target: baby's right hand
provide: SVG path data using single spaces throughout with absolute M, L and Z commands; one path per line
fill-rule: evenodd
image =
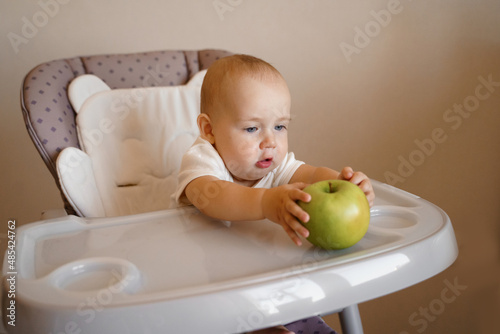
M 273 188 L 267 189 L 263 195 L 261 204 L 263 213 L 266 218 L 280 225 L 294 242 L 299 247 L 302 243 L 299 236 L 308 237 L 309 232 L 297 219 L 305 223 L 309 220 L 309 215 L 295 202 L 300 200 L 308 203 L 311 199 L 310 195 L 302 191 L 308 185 L 304 183 L 295 183 L 293 184 L 288 184 Z

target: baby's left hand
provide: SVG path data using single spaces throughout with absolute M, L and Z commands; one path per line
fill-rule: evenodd
M 372 207 L 375 196 L 371 183 L 368 177 L 364 173 L 357 171 L 355 173 L 351 167 L 344 167 L 336 179 L 342 180 L 346 180 L 350 182 L 359 186 L 359 187 L 365 194 L 369 203 L 370 207 Z

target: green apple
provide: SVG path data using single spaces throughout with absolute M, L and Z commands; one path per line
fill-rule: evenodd
M 356 185 L 347 181 L 341 180 L 327 180 L 311 184 L 303 190 L 311 195 L 311 199 L 309 203 L 298 201 L 298 205 L 309 214 L 310 220 L 306 223 L 301 223 L 308 229 L 310 234 L 307 240 L 313 244 L 324 249 L 342 249 L 347 248 L 355 244 L 362 239 L 368 228 L 370 217 L 370 207 L 364 192 Z

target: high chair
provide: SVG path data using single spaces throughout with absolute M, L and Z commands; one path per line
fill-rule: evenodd
M 215 60 L 230 53 L 219 50 L 161 51 L 136 54 L 91 56 L 52 61 L 35 67 L 24 79 L 21 101 L 28 132 L 59 187 L 68 215 L 25 225 L 16 231 L 16 268 L 4 260 L 3 276 L 16 273 L 17 326 L 10 326 L 5 316 L 4 323 L 9 333 L 57 333 L 80 329 L 90 333 L 197 333 L 239 333 L 291 322 L 313 316 L 339 312 L 343 334 L 363 332 L 357 304 L 416 284 L 446 269 L 457 257 L 458 252 L 451 222 L 442 210 L 417 196 L 373 180 L 376 197 L 368 233 L 357 245 L 341 251 L 324 251 L 311 246 L 295 247 L 277 225 L 266 221 L 226 224 L 203 215 L 192 207 L 174 208 L 169 197 L 176 185 L 176 174 L 183 153 L 196 138 L 199 92 L 205 69 Z M 4 311 L 12 300 L 4 289 L 2 300 Z
M 80 142 L 76 128 L 76 114 L 69 100 L 67 92 L 70 82 L 77 77 L 86 74 L 92 74 L 102 79 L 104 83 L 112 89 L 141 88 L 184 85 L 198 72 L 208 68 L 216 59 L 229 55 L 229 52 L 221 50 L 181 51 L 165 51 L 159 51 L 131 54 L 97 55 L 55 60 L 38 65 L 27 74 L 24 80 L 21 92 L 21 104 L 27 130 L 38 151 L 55 180 L 65 204 L 64 208 L 70 214 L 77 214 L 81 216 L 69 202 L 61 186 L 57 172 L 56 163 L 57 158 L 64 149 L 69 147 L 80 148 Z M 115 106 L 118 114 L 120 108 L 131 108 L 133 104 L 138 102 L 134 96 L 129 96 L 128 100 L 122 101 L 120 106 Z M 106 134 L 99 127 L 92 135 Z

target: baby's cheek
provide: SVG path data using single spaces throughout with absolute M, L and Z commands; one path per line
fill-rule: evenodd
M 247 157 L 250 156 L 256 152 L 256 150 L 255 145 L 254 145 L 250 142 L 244 141 L 242 141 L 237 144 L 236 153 L 243 157 Z

